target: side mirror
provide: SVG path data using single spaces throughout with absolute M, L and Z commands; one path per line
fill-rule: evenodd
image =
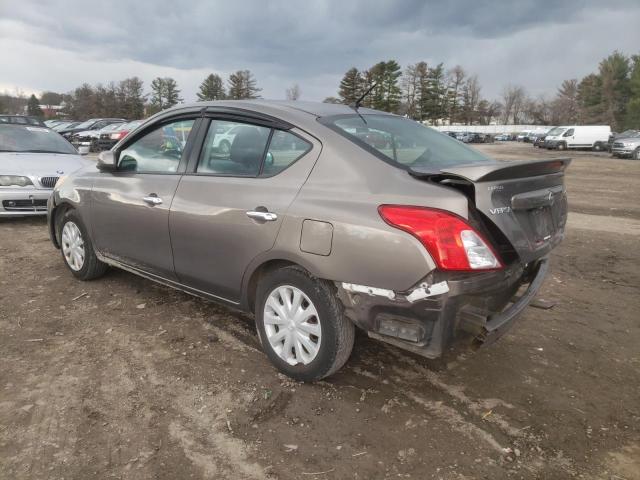
M 105 172 L 112 172 L 116 170 L 116 157 L 113 151 L 105 151 L 101 152 L 98 156 L 97 165 L 98 170 Z

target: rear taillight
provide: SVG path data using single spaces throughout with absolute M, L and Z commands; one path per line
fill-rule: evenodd
M 476 230 L 460 217 L 445 211 L 420 207 L 395 205 L 381 205 L 378 210 L 381 216 L 388 224 L 411 234 L 419 240 L 426 248 L 440 269 L 445 270 L 470 271 L 474 270 L 501 269 L 502 265 L 496 254 L 489 245 Z
M 126 136 L 128 133 L 128 131 L 122 131 L 120 132 L 112 133 L 110 137 L 113 140 L 119 140 Z

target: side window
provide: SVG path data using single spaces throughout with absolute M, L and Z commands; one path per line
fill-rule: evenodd
M 270 128 L 230 121 L 212 120 L 209 127 L 197 168 L 197 172 L 239 176 L 258 176 L 270 134 Z
M 288 167 L 305 154 L 312 148 L 311 144 L 290 132 L 275 130 L 273 134 L 265 160 L 265 162 L 261 176 L 272 176 L 279 173 Z
M 567 130 L 563 136 L 564 137 L 568 137 L 574 135 L 574 129 L 570 129 L 568 130 Z
M 183 120 L 165 124 L 146 134 L 120 152 L 118 164 L 118 170 L 135 171 L 141 173 L 167 173 L 176 172 L 194 122 L 194 120 Z

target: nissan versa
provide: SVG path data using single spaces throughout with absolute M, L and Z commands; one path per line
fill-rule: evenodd
M 353 347 L 355 326 L 367 331 L 370 336 L 430 358 L 439 357 L 455 339 L 469 337 L 477 345 L 491 343 L 511 326 L 539 289 L 548 270 L 548 253 L 562 240 L 568 211 L 563 176 L 569 159 L 496 162 L 456 140 L 413 121 L 395 115 L 353 106 L 298 102 L 224 101 L 177 107 L 157 114 L 99 157 L 97 168 L 84 169 L 59 181 L 48 203 L 48 220 L 51 237 L 71 272 L 82 281 L 98 278 L 111 264 L 160 283 L 254 313 L 262 348 L 276 367 L 297 380 L 310 381 L 331 375 L 346 362 Z M 218 136 L 233 138 L 224 149 Z

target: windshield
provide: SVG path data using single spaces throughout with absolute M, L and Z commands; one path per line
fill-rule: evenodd
M 557 127 L 552 129 L 546 134 L 549 136 L 558 136 L 565 132 L 567 129 L 565 128 Z
M 491 159 L 447 135 L 406 118 L 388 115 L 367 114 L 363 115 L 354 114 L 320 118 L 320 122 L 326 125 L 371 153 L 388 162 L 404 168 L 437 169 L 444 167 L 473 163 L 482 163 L 491 161 Z
M 94 119 L 90 119 L 83 122 L 72 128 L 83 129 L 87 129 L 91 127 L 97 121 Z
M 21 126 L 15 125 L 0 125 L 0 151 L 19 152 L 40 152 L 47 153 L 78 154 L 72 145 L 56 132 L 44 127 Z

